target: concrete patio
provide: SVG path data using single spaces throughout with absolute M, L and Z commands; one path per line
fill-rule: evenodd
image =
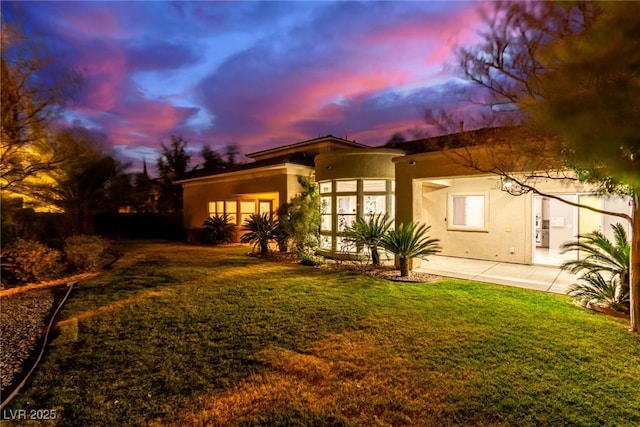
M 576 281 L 576 276 L 564 271 L 557 267 L 534 265 L 527 265 L 469 259 L 441 256 L 430 256 L 427 262 L 423 261 L 421 266 L 416 271 L 449 277 L 459 278 L 536 290 L 546 292 L 565 294 L 568 286 Z

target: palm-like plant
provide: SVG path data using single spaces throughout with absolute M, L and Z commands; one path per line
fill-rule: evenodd
M 587 303 L 596 303 L 603 304 L 617 311 L 625 313 L 629 313 L 629 287 L 620 286 L 619 276 L 606 279 L 598 272 L 584 274 L 579 279 L 579 283 L 572 284 L 567 291 L 568 295 L 577 300 Z
M 422 258 L 440 252 L 439 239 L 430 238 L 427 233 L 430 228 L 422 224 L 418 224 L 411 222 L 406 225 L 402 223 L 393 230 L 389 230 L 380 242 L 380 246 L 398 256 L 400 265 L 400 273 L 401 277 L 405 277 L 409 275 L 408 262 L 409 258 Z
M 360 217 L 350 226 L 345 231 L 345 238 L 358 246 L 364 245 L 369 248 L 371 254 L 372 264 L 377 266 L 380 265 L 380 257 L 378 248 L 382 239 L 391 227 L 392 221 L 388 213 L 371 215 L 367 219 Z
M 563 269 L 575 274 L 582 273 L 577 284 L 572 285 L 568 292 L 569 295 L 576 299 L 587 302 L 601 303 L 619 311 L 629 312 L 629 286 L 630 246 L 627 234 L 622 224 L 618 223 L 612 226 L 614 237 L 613 242 L 606 238 L 600 231 L 596 231 L 578 236 L 578 240 L 564 244 L 562 248 L 562 253 L 573 251 L 586 255 L 579 259 L 566 262 L 562 265 Z
M 268 246 L 270 241 L 277 239 L 278 229 L 278 221 L 274 219 L 272 215 L 267 213 L 258 214 L 258 212 L 250 215 L 249 219 L 245 220 L 242 230 L 246 232 L 240 239 L 242 243 L 254 243 L 254 248 L 259 245 L 261 254 L 266 254 L 269 248 Z
M 203 226 L 205 229 L 205 235 L 208 243 L 216 244 L 227 243 L 231 241 L 235 230 L 234 226 L 231 222 L 231 218 L 227 213 L 213 216 L 204 221 Z

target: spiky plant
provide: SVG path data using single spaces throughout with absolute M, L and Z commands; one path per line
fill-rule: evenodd
M 231 241 L 236 227 L 231 222 L 231 218 L 227 213 L 213 216 L 204 221 L 203 226 L 205 229 L 205 237 L 208 243 L 216 244 L 227 243 Z
M 261 254 L 267 254 L 269 247 L 269 242 L 277 239 L 278 221 L 274 219 L 272 215 L 268 213 L 255 213 L 250 215 L 249 219 L 245 220 L 242 231 L 247 232 L 239 239 L 244 243 L 254 243 L 254 248 L 259 245 Z
M 402 223 L 393 230 L 389 230 L 380 242 L 381 247 L 395 254 L 399 259 L 401 277 L 405 277 L 409 275 L 408 262 L 409 258 L 423 258 L 440 252 L 441 247 L 438 245 L 439 239 L 431 238 L 426 234 L 431 229 L 423 224 L 418 224 L 411 222 L 406 225 Z
M 372 264 L 378 266 L 380 265 L 380 257 L 378 248 L 382 239 L 391 227 L 392 221 L 388 213 L 371 215 L 367 219 L 360 217 L 350 226 L 345 231 L 345 238 L 352 242 L 357 246 L 365 246 L 369 249 L 371 254 Z
M 588 302 L 604 304 L 614 309 L 625 312 L 629 312 L 629 279 L 630 257 L 630 245 L 627 234 L 622 224 L 618 223 L 612 226 L 614 237 L 613 242 L 604 236 L 602 232 L 596 231 L 578 236 L 578 240 L 562 244 L 562 253 L 577 251 L 582 258 L 566 262 L 562 265 L 562 269 L 567 270 L 575 274 L 582 273 L 578 282 L 571 287 L 568 294 L 577 299 L 584 301 L 587 296 L 592 295 Z M 602 293 L 603 284 L 616 289 Z M 604 296 L 609 294 L 613 299 Z M 603 295 L 599 299 L 597 295 Z
M 594 303 L 599 304 L 603 304 L 617 311 L 625 313 L 629 313 L 629 287 L 621 287 L 619 281 L 619 275 L 606 280 L 599 272 L 585 274 L 579 278 L 579 282 L 571 285 L 566 293 L 576 300 L 586 304 Z

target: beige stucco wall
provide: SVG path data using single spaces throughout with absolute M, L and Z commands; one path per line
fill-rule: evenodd
M 382 178 L 393 179 L 395 175 L 395 167 L 392 158 L 404 155 L 403 151 L 391 149 L 360 149 L 356 150 L 343 150 L 319 154 L 314 159 L 316 167 L 316 181 L 336 179 L 367 178 Z
M 182 183 L 184 192 L 184 207 L 183 212 L 185 229 L 201 228 L 203 221 L 208 218 L 208 202 L 218 200 L 269 199 L 273 201 L 273 210 L 277 211 L 278 207 L 287 202 L 294 196 L 301 191 L 298 181 L 299 176 L 307 177 L 313 173 L 313 168 L 291 164 L 267 167 L 234 172 L 189 180 Z
M 431 226 L 430 236 L 440 239 L 442 248 L 442 255 L 516 263 L 531 264 L 533 260 L 534 235 L 533 230 L 533 195 L 513 196 L 501 190 L 499 176 L 492 174 L 481 174 L 477 170 L 465 167 L 456 162 L 451 156 L 441 152 L 434 152 L 394 158 L 396 169 L 396 222 L 419 221 Z M 447 227 L 450 194 L 485 194 L 488 202 L 488 228 L 483 231 L 470 231 L 452 230 Z M 548 179 L 539 181 L 536 186 L 540 191 L 561 196 L 566 194 L 568 199 L 577 193 L 588 193 L 594 190 L 590 187 L 565 181 Z M 414 265 L 421 265 L 418 260 Z
M 531 263 L 532 242 L 531 195 L 514 197 L 499 189 L 500 178 L 489 176 L 474 177 L 449 179 L 447 187 L 435 186 L 428 182 L 420 182 L 419 194 L 421 205 L 415 216 L 417 220 L 431 226 L 430 235 L 439 239 L 442 247 L 442 255 L 517 263 Z M 449 209 L 449 197 L 462 194 L 483 194 L 488 205 L 486 211 L 488 216 L 485 220 L 488 229 L 481 231 L 451 230 L 448 225 L 451 221 Z

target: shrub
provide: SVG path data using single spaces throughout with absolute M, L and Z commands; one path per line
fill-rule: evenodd
M 40 281 L 53 278 L 60 272 L 60 263 L 61 253 L 38 242 L 25 240 L 21 239 L 17 239 L 8 249 L 5 254 L 6 259 L 11 263 L 10 271 L 18 282 L 24 283 Z
M 219 244 L 231 242 L 235 229 L 234 225 L 231 222 L 231 217 L 227 213 L 213 216 L 204 221 L 203 226 L 205 230 L 205 242 L 212 244 Z
M 261 254 L 266 254 L 268 251 L 268 246 L 270 241 L 276 240 L 278 229 L 278 221 L 274 219 L 272 215 L 267 213 L 260 214 L 255 213 L 250 215 L 249 219 L 245 220 L 242 230 L 248 232 L 241 237 L 240 241 L 244 243 L 254 243 L 254 248 L 259 245 Z
M 380 246 L 398 256 L 399 260 L 401 277 L 405 277 L 409 275 L 408 260 L 411 258 L 421 257 L 422 258 L 440 252 L 440 246 L 436 243 L 440 240 L 431 238 L 425 234 L 431 229 L 423 224 L 418 224 L 411 222 L 406 225 L 402 223 L 394 230 L 389 230 L 380 242 Z
M 578 236 L 578 240 L 566 243 L 562 246 L 563 252 L 577 251 L 581 259 L 566 262 L 562 265 L 563 269 L 575 274 L 582 273 L 577 283 L 572 285 L 567 292 L 573 299 L 586 303 L 593 303 L 605 305 L 617 311 L 628 313 L 629 309 L 630 279 L 629 275 L 630 267 L 630 243 L 626 232 L 622 224 L 618 223 L 612 226 L 614 237 L 613 242 L 606 238 L 600 231 L 596 231 Z
M 312 250 L 318 246 L 319 242 L 320 214 L 320 197 L 317 186 L 312 178 L 299 177 L 298 182 L 302 188 L 302 192 L 295 196 L 288 204 L 281 206 L 278 212 L 278 216 L 281 229 L 281 233 L 279 236 L 279 242 L 286 241 L 287 238 L 292 241 L 297 251 Z
M 65 240 L 64 250 L 66 255 L 66 259 L 69 266 L 73 271 L 84 272 L 99 270 L 102 266 L 102 254 L 108 245 L 104 239 L 98 236 L 83 235 L 71 236 Z
M 360 217 L 349 227 L 345 231 L 345 238 L 353 243 L 357 246 L 366 246 L 370 251 L 373 265 L 380 266 L 380 256 L 378 250 L 381 241 L 392 225 L 392 221 L 388 213 L 371 215 L 367 219 Z
M 324 257 L 306 252 L 302 251 L 304 252 L 300 252 L 300 260 L 299 264 L 307 266 L 317 266 L 322 265 L 326 262 Z

